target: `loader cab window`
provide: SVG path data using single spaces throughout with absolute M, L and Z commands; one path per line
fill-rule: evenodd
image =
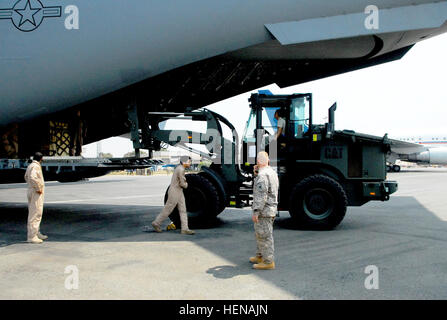
M 275 112 L 281 108 L 277 107 L 267 107 L 263 108 L 261 116 L 262 116 L 262 126 L 264 129 L 266 134 L 270 135 L 274 135 L 277 130 L 277 121 L 274 117 Z M 256 124 L 256 111 L 252 109 L 244 131 L 243 140 L 245 142 L 256 142 L 255 136 Z
M 275 135 L 278 129 L 278 121 L 275 117 L 275 113 L 281 108 L 277 107 L 266 107 L 268 108 L 264 108 L 262 115 L 262 125 L 263 127 L 269 135 Z
M 306 97 L 301 97 L 292 100 L 290 107 L 290 113 L 289 115 L 290 119 L 288 122 L 288 128 L 290 136 L 298 139 L 303 138 L 305 133 L 309 130 L 309 126 L 310 106 L 309 101 Z
M 309 130 L 310 119 L 311 115 L 311 97 L 308 95 L 302 95 L 288 100 L 282 100 L 267 102 L 262 105 L 262 111 L 260 114 L 262 118 L 262 126 L 270 136 L 275 135 L 278 128 L 278 121 L 275 117 L 275 112 L 279 110 L 286 123 L 285 134 L 288 138 L 297 139 L 303 138 Z M 245 142 L 255 142 L 256 140 L 255 134 L 257 113 L 255 109 L 252 109 L 246 125 L 243 138 Z
M 256 142 L 255 138 L 256 120 L 256 114 L 254 110 L 251 110 L 248 121 L 247 122 L 244 131 L 243 138 L 243 142 L 249 143 L 251 142 L 252 143 Z

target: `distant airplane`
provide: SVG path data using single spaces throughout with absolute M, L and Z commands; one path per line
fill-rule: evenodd
M 447 133 L 442 135 L 416 135 L 397 138 L 399 139 L 392 139 L 391 152 L 387 158 L 388 166 L 388 170 L 391 171 L 399 172 L 401 168 L 396 163 L 397 160 L 403 160 L 409 162 L 421 163 L 439 165 L 447 165 Z
M 135 148 L 157 149 L 144 144 L 145 128 L 152 125 L 149 112 L 160 111 L 179 112 L 200 108 L 218 101 L 274 83 L 282 88 L 399 59 L 405 55 L 416 42 L 447 32 L 447 1 L 419 0 L 376 0 L 373 7 L 370 0 L 320 0 L 306 1 L 274 0 L 220 1 L 198 0 L 181 1 L 165 0 L 1 0 L 0 5 L 0 135 L 4 144 L 0 149 L 0 157 L 25 159 L 40 149 L 48 156 L 79 155 L 79 144 L 85 144 L 131 132 Z

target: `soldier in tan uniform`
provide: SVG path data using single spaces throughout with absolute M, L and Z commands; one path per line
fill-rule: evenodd
M 260 152 L 257 156 L 257 164 L 255 167 L 255 178 L 253 190 L 253 203 L 252 208 L 253 210 L 252 219 L 254 223 L 255 234 L 257 243 L 257 249 L 256 256 L 250 258 L 249 262 L 254 263 L 253 268 L 262 270 L 275 269 L 274 254 L 273 223 L 277 212 L 279 180 L 277 174 L 269 165 L 269 158 L 267 152 Z
M 36 152 L 31 163 L 28 167 L 25 174 L 25 180 L 28 185 L 27 195 L 29 214 L 28 212 L 27 235 L 27 241 L 31 243 L 41 243 L 49 237 L 40 233 L 40 225 L 43 213 L 44 193 L 45 187 L 41 164 L 43 156 L 40 152 Z
M 183 193 L 183 189 L 186 189 L 188 186 L 185 176 L 185 168 L 189 168 L 191 165 L 191 158 L 187 156 L 182 156 L 180 160 L 180 164 L 175 168 L 171 181 L 168 193 L 168 198 L 166 203 L 162 211 L 156 218 L 152 223 L 152 227 L 154 228 L 156 232 L 162 232 L 161 225 L 164 220 L 169 217 L 173 210 L 177 207 L 179 212 L 181 224 L 181 233 L 191 235 L 195 233 L 194 231 L 188 229 L 188 219 L 186 209 L 185 198 Z

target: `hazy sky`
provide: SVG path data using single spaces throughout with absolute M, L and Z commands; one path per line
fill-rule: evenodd
M 313 93 L 314 112 L 314 123 L 323 123 L 327 121 L 327 110 L 336 100 L 337 106 L 335 125 L 337 130 L 349 129 L 364 133 L 383 136 L 386 132 L 392 137 L 417 133 L 419 135 L 440 133 L 445 134 L 447 130 L 447 90 L 446 86 L 447 56 L 447 33 L 421 42 L 415 45 L 405 57 L 401 60 L 304 84 L 281 89 L 275 84 L 265 87 L 275 94 L 285 94 L 309 92 Z M 219 113 L 231 121 L 241 137 L 249 113 L 248 98 L 254 90 L 206 107 Z M 130 140 L 122 138 L 110 138 L 102 141 L 101 146 L 102 152 L 110 152 L 116 157 L 121 157 L 125 153 L 133 150 Z M 97 148 L 95 143 L 85 146 L 83 156 L 88 157 L 95 157 Z

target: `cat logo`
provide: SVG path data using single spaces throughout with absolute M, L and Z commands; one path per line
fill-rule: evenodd
M 325 150 L 325 158 L 328 159 L 342 159 L 343 157 L 343 148 L 341 147 L 326 147 Z
M 12 9 L 0 9 L 0 19 L 7 19 L 11 20 L 14 26 L 19 30 L 24 32 L 28 32 L 32 31 L 36 29 L 40 26 L 44 19 L 44 18 L 61 17 L 62 11 L 62 7 L 58 6 L 44 7 L 40 0 L 20 0 L 15 3 Z

